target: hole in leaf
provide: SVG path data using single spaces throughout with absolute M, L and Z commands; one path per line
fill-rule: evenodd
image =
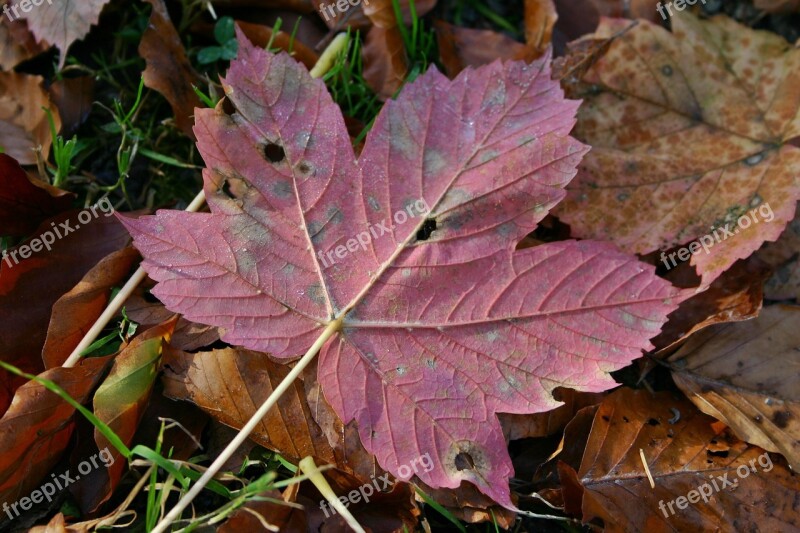
M 655 426 L 660 425 L 660 422 L 657 420 L 653 418 L 651 418 L 648 420 L 648 424 L 651 426 Z
M 274 143 L 268 143 L 264 145 L 263 150 L 264 157 L 269 161 L 273 163 L 279 163 L 285 159 L 285 152 L 283 148 L 279 145 Z
M 222 183 L 222 185 L 219 190 L 220 193 L 223 194 L 230 199 L 235 199 L 235 195 L 233 194 L 231 190 L 229 181 L 225 178 Z
M 431 235 L 437 228 L 436 220 L 430 218 L 425 220 L 421 228 L 417 233 L 416 237 L 418 241 L 425 241 L 429 239 Z
M 459 471 L 465 470 L 469 470 L 474 469 L 475 465 L 474 461 L 471 455 L 465 452 L 461 452 L 456 455 L 455 460 L 455 464 Z
M 708 450 L 707 453 L 710 456 L 714 456 L 723 458 L 727 458 L 729 454 L 729 450 L 722 450 L 718 451 Z

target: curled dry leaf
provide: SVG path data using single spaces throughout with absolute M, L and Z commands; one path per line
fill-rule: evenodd
M 124 307 L 130 319 L 144 327 L 151 327 L 165 321 L 174 314 L 168 310 L 152 296 L 145 293 L 144 288 L 140 286 L 125 302 Z M 219 333 L 218 328 L 192 322 L 180 317 L 169 344 L 174 348 L 187 351 L 193 351 L 213 344 L 219 340 Z
M 798 87 L 800 83 L 800 51 L 772 33 L 751 30 L 723 16 L 704 22 L 686 12 L 672 18 L 673 33 L 643 21 L 614 40 L 603 57 L 583 76 L 585 102 L 579 114 L 577 135 L 594 146 L 569 189 L 569 196 L 557 211 L 579 237 L 609 239 L 630 252 L 647 253 L 692 243 L 691 260 L 706 286 L 739 259 L 747 257 L 767 241 L 775 241 L 793 216 L 800 193 L 800 149 L 784 143 L 800 134 Z M 630 21 L 605 19 L 592 39 L 608 38 L 630 25 Z M 696 241 L 705 238 L 707 253 Z
M 362 51 L 364 66 L 363 76 L 368 85 L 384 100 L 390 98 L 399 90 L 407 76 L 409 67 L 406 49 L 393 6 L 393 0 L 373 0 L 364 5 L 362 10 L 374 27 L 368 32 Z M 421 17 L 435 7 L 437 0 L 423 0 L 414 2 L 417 15 Z M 405 24 L 410 24 L 411 13 L 409 0 L 400 0 L 399 3 Z
M 429 486 L 454 488 L 467 480 L 503 506 L 513 508 L 507 480 L 514 472 L 496 413 L 539 413 L 559 406 L 550 394 L 557 385 L 595 393 L 616 385 L 609 374 L 640 356 L 683 294 L 655 275 L 654 269 L 606 243 L 587 241 L 554 242 L 518 251 L 514 249 L 560 199 L 586 147 L 570 138 L 577 102 L 567 101 L 557 83 L 551 80 L 547 57 L 530 65 L 513 61 L 462 72 L 453 82 L 431 69 L 381 110 L 357 161 L 340 112 L 323 84 L 285 54 L 272 55 L 240 38 L 240 54 L 223 82 L 236 113 L 228 116 L 222 106 L 197 112 L 198 147 L 209 168 L 203 173 L 210 213 L 159 212 L 156 216 L 124 219 L 145 259 L 143 267 L 158 284 L 153 292 L 170 310 L 225 329 L 224 341 L 289 359 L 307 351 L 327 328 L 341 328 L 320 350 L 319 381 L 327 400 L 344 423 L 356 421 L 363 445 L 395 478 L 410 479 L 401 467 L 429 453 L 435 468 L 416 474 Z M 377 225 L 384 225 L 389 233 L 366 239 Z M 460 468 L 464 456 L 471 457 L 473 466 Z
M 74 426 L 74 408 L 58 396 L 34 381 L 29 381 L 18 389 L 10 406 L 0 421 L 0 502 L 15 502 L 39 486 L 43 477 L 55 466 L 69 443 Z M 54 382 L 62 388 L 75 400 L 82 403 L 88 398 L 102 376 L 110 358 L 88 358 L 73 368 L 56 367 L 38 376 Z
M 90 76 L 80 76 L 78 77 L 64 78 L 54 81 L 49 90 L 52 99 L 58 109 L 63 125 L 62 136 L 67 137 L 86 121 L 91 111 L 92 104 L 94 100 L 94 78 Z
M 467 67 L 476 67 L 488 64 L 498 59 L 511 59 L 523 56 L 527 48 L 522 44 L 503 34 L 489 30 L 481 30 L 454 26 L 442 20 L 436 20 L 434 24 L 441 61 L 448 76 L 452 78 Z
M 800 366 L 800 307 L 778 305 L 765 308 L 757 319 L 740 323 L 716 326 L 695 336 L 668 360 L 674 365 L 672 374 L 676 383 L 701 411 L 724 422 L 742 439 L 770 451 L 783 454 L 796 471 L 800 466 L 800 389 L 798 385 L 797 370 Z
M 550 436 L 562 431 L 565 427 L 574 417 L 577 412 L 585 407 L 598 404 L 604 398 L 604 393 L 583 393 L 568 389 L 559 389 L 554 396 L 558 400 L 564 403 L 559 407 L 549 412 L 524 415 L 503 414 L 499 417 L 507 439 L 512 440 Z
M 771 272 L 764 262 L 754 256 L 737 263 L 713 282 L 708 289 L 695 295 L 681 303 L 678 309 L 671 314 L 669 320 L 659 335 L 652 340 L 658 351 L 656 356 L 668 355 L 695 333 L 711 325 L 729 322 L 737 322 L 756 318 L 761 310 L 764 296 L 764 283 Z M 668 279 L 678 286 L 687 286 L 679 281 L 682 277 L 696 279 L 693 269 L 687 264 L 683 264 L 670 271 Z
M 178 128 L 194 140 L 194 135 L 192 130 L 194 110 L 199 107 L 203 107 L 203 103 L 194 91 L 192 86 L 203 87 L 202 79 L 191 65 L 180 37 L 171 20 L 163 0 L 146 0 L 152 7 L 150 19 L 139 46 L 139 53 L 146 63 L 146 68 L 143 75 L 145 85 L 163 95 L 172 107 Z
M 44 108 L 51 110 L 57 132 L 61 124 L 57 108 L 51 103 L 49 95 L 43 87 L 43 77 L 11 72 L 0 72 L 0 144 L 6 153 L 24 165 L 36 164 L 35 148 L 41 147 L 45 160 L 49 154 L 51 142 L 51 132 Z
M 558 463 L 567 509 L 579 509 L 584 523 L 602 518 L 605 532 L 648 531 L 792 531 L 800 527 L 800 505 L 796 496 L 800 488 L 800 480 L 784 464 L 761 449 L 736 439 L 727 429 L 699 411 L 684 398 L 665 392 L 655 394 L 624 388 L 610 395 L 597 410 L 580 464 L 576 470 L 565 462 Z M 656 487 L 651 489 L 640 455 L 642 449 Z M 673 409 L 681 414 L 676 422 Z M 707 495 L 704 499 L 699 494 L 700 489 Z
M 242 21 L 236 21 L 237 26 L 241 29 L 248 39 L 256 46 L 265 47 L 271 42 L 271 46 L 289 53 L 309 69 L 312 69 L 319 59 L 319 55 L 297 39 L 293 39 L 291 34 L 283 31 L 273 32 L 272 28 L 263 25 L 250 23 Z
M 41 353 L 44 345 L 54 303 L 79 283 L 86 273 L 109 254 L 125 247 L 130 241 L 128 234 L 115 218 L 100 217 L 76 229 L 79 211 L 67 211 L 43 222 L 33 236 L 37 238 L 56 229 L 65 232 L 64 225 L 70 226 L 69 234 L 58 233 L 62 238 L 56 239 L 49 251 L 43 249 L 16 264 L 10 256 L 20 260 L 20 255 L 14 255 L 21 247 L 9 250 L 9 258 L 0 262 L 0 321 L 0 358 L 5 361 L 33 374 L 41 373 L 44 369 Z M 0 410 L 4 411 L 7 404 L 5 400 L 21 382 L 17 379 L 10 379 L 4 371 L 0 376 Z M 25 313 L 17 312 L 24 305 Z
M 37 55 L 45 50 L 47 47 L 37 43 L 34 37 L 29 31 L 26 23 L 20 20 L 10 21 L 3 17 L 0 21 L 0 68 L 5 71 L 10 71 L 20 63 Z
M 30 30 L 39 42 L 46 41 L 56 46 L 60 50 L 59 69 L 64 68 L 68 49 L 76 41 L 82 39 L 89 33 L 91 26 L 97 24 L 103 8 L 110 0 L 49 0 L 25 13 L 23 11 L 21 18 L 27 20 Z
M 556 30 L 564 34 L 567 39 L 576 39 L 595 31 L 603 17 L 625 18 L 634 20 L 642 19 L 658 23 L 663 22 L 657 11 L 657 6 L 660 0 L 554 0 L 559 17 Z
M 533 60 L 543 54 L 551 47 L 554 27 L 558 19 L 558 14 L 553 0 L 525 0 L 524 9 L 524 25 L 526 45 L 525 50 L 517 59 Z
M 61 366 L 104 310 L 109 300 L 111 288 L 124 284 L 131 269 L 136 263 L 139 256 L 135 249 L 129 247 L 112 253 L 99 261 L 72 290 L 62 296 L 53 304 L 52 313 L 42 354 L 43 360 L 46 368 Z
M 46 219 L 70 208 L 74 195 L 30 178 L 15 159 L 5 154 L 0 154 L 0 227 L 4 236 L 24 237 L 36 230 L 37 226 Z
M 800 211 L 775 243 L 769 243 L 758 252 L 757 256 L 766 262 L 774 269 L 774 273 L 765 286 L 765 294 L 767 298 L 774 300 L 795 300 L 800 303 Z
M 163 343 L 168 340 L 175 326 L 177 317 L 139 334 L 115 356 L 112 368 L 95 393 L 92 401 L 94 414 L 114 432 L 126 446 L 130 446 L 148 403 L 159 368 Z M 94 438 L 98 450 L 107 450 L 109 456 L 104 459 L 107 468 L 95 470 L 95 479 L 93 483 L 94 497 L 83 500 L 88 512 L 93 512 L 112 495 L 128 465 L 126 460 L 99 430 L 95 429 Z M 84 499 L 88 495 L 84 489 Z

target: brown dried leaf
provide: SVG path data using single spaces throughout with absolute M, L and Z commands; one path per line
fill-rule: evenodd
M 291 48 L 291 55 L 306 66 L 309 70 L 313 68 L 319 58 L 318 54 L 297 39 L 293 40 L 291 34 L 281 31 L 273 35 L 272 28 L 263 25 L 250 23 L 242 21 L 236 21 L 236 23 L 250 41 L 255 45 L 264 48 L 271 42 L 271 46 L 285 51 L 289 53 Z
M 139 46 L 139 53 L 145 60 L 147 66 L 143 74 L 146 86 L 162 94 L 172 106 L 178 128 L 193 140 L 194 112 L 195 107 L 204 107 L 200 99 L 194 91 L 192 85 L 203 87 L 202 79 L 192 67 L 177 31 L 173 25 L 163 0 L 146 0 L 152 7 L 150 19 Z
M 264 354 L 242 349 L 229 348 L 192 354 L 166 348 L 164 352 L 164 373 L 165 395 L 173 399 L 190 401 L 217 420 L 235 429 L 240 429 L 244 425 L 273 390 L 290 371 L 289 367 L 274 362 Z M 282 396 L 277 405 L 261 422 L 251 436 L 254 441 L 278 452 L 291 461 L 297 461 L 309 455 L 322 462 L 336 464 L 336 459 L 326 437 L 311 415 L 302 382 L 296 380 L 290 389 Z
M 46 368 L 61 366 L 104 310 L 109 299 L 111 288 L 123 284 L 126 280 L 127 276 L 139 257 L 138 252 L 131 246 L 110 254 L 99 261 L 71 291 L 62 296 L 53 306 L 42 355 Z
M 481 30 L 454 26 L 442 20 L 436 20 L 434 24 L 436 31 L 440 57 L 448 77 L 453 78 L 466 67 L 476 67 L 490 63 L 497 59 L 512 59 L 525 54 L 526 46 L 501 33 L 488 30 Z
M 386 100 L 392 97 L 401 87 L 408 72 L 408 61 L 401 33 L 396 26 L 388 29 L 375 26 L 371 29 L 367 35 L 362 51 L 364 64 L 363 77 L 371 89 L 378 94 L 381 99 Z
M 673 33 L 643 21 L 610 44 L 608 51 L 585 75 L 577 135 L 594 146 L 569 188 L 568 199 L 557 207 L 560 217 L 571 225 L 575 236 L 613 241 L 628 252 L 643 253 L 665 250 L 714 234 L 708 254 L 697 245 L 691 258 L 706 285 L 738 260 L 747 257 L 767 241 L 774 241 L 793 217 L 800 192 L 800 150 L 785 143 L 800 134 L 800 92 L 800 52 L 775 34 L 754 31 L 722 16 L 704 22 L 685 12 L 672 19 Z M 631 25 L 628 21 L 605 19 L 593 39 L 608 38 Z M 744 214 L 750 216 L 748 229 L 736 222 Z M 728 237 L 719 227 L 734 233 Z
M 526 49 L 524 54 L 518 56 L 517 59 L 533 60 L 546 52 L 551 45 L 552 41 L 554 27 L 558 19 L 558 14 L 553 0 L 525 0 L 524 11 L 524 24 L 526 44 Z
M 800 504 L 796 497 L 800 487 L 800 479 L 781 463 L 758 448 L 737 439 L 720 424 L 700 412 L 686 399 L 664 392 L 655 394 L 623 388 L 609 396 L 598 408 L 578 472 L 566 463 L 558 463 L 567 509 L 581 508 L 584 523 L 598 518 L 603 520 L 607 532 L 638 531 L 788 531 L 800 528 Z M 640 455 L 642 449 L 656 488 L 650 487 Z M 709 495 L 709 502 L 704 502 L 697 492 L 701 486 Z M 677 507 L 677 498 L 682 498 L 682 509 Z M 730 487 L 722 482 L 723 478 L 734 485 Z M 681 413 L 677 422 L 674 409 Z M 714 490 L 713 483 L 721 490 Z
M 56 464 L 69 443 L 74 426 L 73 417 L 75 409 L 60 397 L 34 381 L 28 381 L 16 391 L 13 402 L 0 421 L 0 501 L 15 502 L 27 495 L 38 486 L 42 479 Z M 74 368 L 56 368 L 39 375 L 54 382 L 64 389 L 72 398 L 81 403 L 87 399 L 102 376 L 110 357 L 86 359 Z
M 71 207 L 75 195 L 53 187 L 41 181 L 31 179 L 25 172 L 16 160 L 5 154 L 0 154 L 0 225 L 3 235 L 19 237 L 26 236 L 36 230 L 37 226 L 46 219 Z
M 219 340 L 220 333 L 218 328 L 191 322 L 182 317 L 179 320 L 169 345 L 179 350 L 192 351 L 211 345 Z M 152 327 L 166 320 L 174 314 L 166 309 L 159 301 L 149 301 L 145 296 L 145 288 L 140 286 L 124 304 L 128 317 L 133 321 L 145 327 Z
M 0 142 L 6 153 L 24 165 L 36 164 L 34 149 L 41 146 L 45 159 L 49 153 L 51 142 L 51 134 L 46 114 L 42 107 L 51 109 L 57 132 L 60 128 L 61 122 L 57 108 L 51 103 L 49 95 L 43 87 L 43 77 L 11 72 L 0 72 Z
M 757 317 L 761 310 L 764 295 L 763 285 L 770 272 L 766 265 L 755 256 L 744 261 L 740 261 L 714 281 L 708 289 L 681 303 L 678 309 L 671 314 L 669 320 L 657 337 L 652 341 L 657 350 L 657 356 L 665 355 L 672 351 L 698 331 L 715 324 L 744 321 Z M 688 274 L 695 279 L 694 271 L 687 264 L 683 264 L 669 272 L 668 279 L 678 286 L 686 286 L 678 281 L 683 274 Z
M 514 440 L 526 438 L 547 437 L 563 431 L 566 426 L 574 417 L 577 412 L 586 407 L 600 403 L 604 397 L 606 393 L 593 393 L 577 392 L 571 389 L 557 389 L 555 398 L 564 404 L 551 411 L 540 413 L 522 415 L 512 414 L 500 414 L 499 417 L 507 440 Z
M 107 255 L 126 246 L 129 242 L 129 235 L 114 217 L 102 217 L 95 219 L 75 230 L 79 211 L 68 211 L 42 223 L 33 237 L 37 237 L 64 223 L 69 223 L 74 231 L 55 241 L 50 251 L 43 250 L 9 267 L 9 261 L 0 262 L 0 317 L 0 358 L 32 374 L 40 374 L 44 369 L 41 354 L 51 316 L 52 307 L 59 297 L 73 288 L 91 268 Z M 0 413 L 6 410 L 8 400 L 15 389 L 25 381 L 10 379 L 5 372 L 0 372 Z M 8 250 L 12 256 L 19 248 Z M 24 313 L 19 312 L 20 305 L 24 305 Z
M 716 326 L 692 338 L 669 360 L 673 365 L 673 377 L 676 383 L 699 409 L 725 423 L 742 439 L 770 451 L 783 454 L 795 470 L 800 466 L 800 390 L 797 385 L 797 370 L 800 366 L 800 307 L 778 305 L 765 308 L 757 319 L 740 323 Z
M 10 21 L 3 17 L 0 21 L 0 69 L 10 71 L 20 63 L 37 55 L 46 50 L 47 46 L 38 44 L 33 36 L 29 31 L 25 21 L 18 20 Z

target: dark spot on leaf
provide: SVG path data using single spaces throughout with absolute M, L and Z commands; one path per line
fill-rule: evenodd
M 461 452 L 456 455 L 455 460 L 455 464 L 458 470 L 470 470 L 474 469 L 475 464 L 473 459 L 471 455 L 467 453 Z
M 781 429 L 785 429 L 787 427 L 788 423 L 792 416 L 788 411 L 778 411 L 773 415 L 772 419 L 776 426 L 777 426 Z
M 621 417 L 623 418 L 624 422 L 629 423 L 629 419 L 625 416 Z
M 420 229 L 417 233 L 416 237 L 418 241 L 424 241 L 428 240 L 433 232 L 437 229 L 437 225 L 435 219 L 426 219 Z
M 235 195 L 231 192 L 230 183 L 227 179 L 223 179 L 222 185 L 218 191 L 221 194 L 231 199 L 236 199 Z
M 668 65 L 664 65 L 661 70 L 664 75 L 668 77 L 672 76 L 673 72 L 673 71 L 672 67 Z
M 263 154 L 265 158 L 272 163 L 279 163 L 285 159 L 285 153 L 284 149 L 280 145 L 273 143 L 268 143 L 263 146 Z
M 651 418 L 648 420 L 648 424 L 651 426 L 655 426 L 660 425 L 660 423 L 657 419 Z
M 303 162 L 298 166 L 298 170 L 303 174 L 310 174 L 311 172 L 311 167 L 307 162 Z
M 291 196 L 293 192 L 293 188 L 290 182 L 281 180 L 283 181 L 277 181 L 273 186 L 273 192 L 278 196 L 282 198 L 287 198 Z
M 610 420 L 610 419 L 607 415 L 603 415 L 602 418 L 604 421 L 609 422 Z
M 764 418 L 760 415 L 756 415 L 754 418 L 754 421 L 759 424 L 761 424 L 763 419 Z

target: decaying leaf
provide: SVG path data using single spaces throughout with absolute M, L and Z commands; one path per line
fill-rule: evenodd
M 798 212 L 793 220 L 776 242 L 767 244 L 757 253 L 757 257 L 771 266 L 774 270 L 774 274 L 768 281 L 764 288 L 766 297 L 773 300 L 795 300 L 800 303 L 800 212 Z
M 290 370 L 286 367 L 270 360 L 265 354 L 231 348 L 191 354 L 167 348 L 165 355 L 165 394 L 172 399 L 189 400 L 217 420 L 238 430 L 244 425 Z M 263 420 L 252 436 L 253 440 L 280 453 L 289 460 L 297 461 L 309 455 L 318 460 L 333 464 L 337 463 L 333 451 L 320 427 L 315 423 L 306 400 L 303 383 L 298 381 Z
M 682 302 L 677 310 L 672 313 L 669 320 L 659 335 L 652 340 L 658 351 L 656 356 L 664 356 L 671 353 L 696 332 L 715 324 L 744 321 L 757 317 L 762 308 L 764 293 L 763 287 L 770 271 L 767 265 L 754 256 L 746 260 L 738 262 L 718 278 L 705 290 Z M 668 273 L 668 279 L 677 286 L 691 286 L 697 278 L 689 264 L 683 264 Z
M 58 396 L 34 381 L 29 381 L 17 390 L 10 406 L 0 421 L 0 502 L 16 502 L 41 484 L 41 480 L 56 464 L 69 443 L 73 428 L 74 408 Z M 82 403 L 91 394 L 110 360 L 106 358 L 88 358 L 75 368 L 56 368 L 43 373 L 40 377 L 55 382 L 77 401 Z
M 192 86 L 203 87 L 200 76 L 193 68 L 188 58 L 179 34 L 173 25 L 163 0 L 146 0 L 152 7 L 150 19 L 139 46 L 139 53 L 145 59 L 147 66 L 143 74 L 145 84 L 163 95 L 172 107 L 178 128 L 194 139 L 192 129 L 194 108 L 204 106 Z
M 61 366 L 104 310 L 109 300 L 112 287 L 124 284 L 131 269 L 138 259 L 138 253 L 133 248 L 129 247 L 110 254 L 97 263 L 74 288 L 62 296 L 53 304 L 51 317 L 44 346 L 42 350 L 42 357 L 46 368 Z
M 481 30 L 454 26 L 438 19 L 435 26 L 440 57 L 445 71 L 450 78 L 454 77 L 466 67 L 476 67 L 488 64 L 498 59 L 512 59 L 524 55 L 526 50 L 524 45 L 503 34 L 489 30 Z
M 45 369 L 41 355 L 52 313 L 52 307 L 61 295 L 70 291 L 98 262 L 109 254 L 125 247 L 130 241 L 128 234 L 116 219 L 103 216 L 77 228 L 79 211 L 67 211 L 43 222 L 32 237 L 42 239 L 46 233 L 51 233 L 53 240 L 50 251 L 41 247 L 38 253 L 28 246 L 26 259 L 21 257 L 22 247 L 8 250 L 9 254 L 0 264 L 0 334 L 0 358 L 5 361 L 32 374 L 39 374 Z M 1 372 L 0 377 L 0 411 L 4 411 L 13 392 L 24 380 L 10 378 L 7 373 Z M 18 312 L 20 302 L 24 302 L 25 313 Z M 57 229 L 61 238 L 57 239 L 55 235 Z
M 757 319 L 740 323 L 715 326 L 689 340 L 670 360 L 674 369 L 672 373 L 676 383 L 703 412 L 720 420 L 732 428 L 738 437 L 767 450 L 783 454 L 796 471 L 800 464 L 800 392 L 796 370 L 800 365 L 800 307 L 779 305 L 765 308 Z
M 54 215 L 70 208 L 74 195 L 50 186 L 43 182 L 31 180 L 16 160 L 5 154 L 0 154 L 0 227 L 3 235 L 21 237 L 26 236 L 34 231 L 41 222 Z
M 452 82 L 433 69 L 384 106 L 357 161 L 339 109 L 323 85 L 287 55 L 271 55 L 240 36 L 240 54 L 223 82 L 236 113 L 227 115 L 222 106 L 197 112 L 198 147 L 209 168 L 203 173 L 210 214 L 159 211 L 158 215 L 124 220 L 145 258 L 144 267 L 158 284 L 153 293 L 173 311 L 225 329 L 224 341 L 284 358 L 304 353 L 331 323 L 341 329 L 320 351 L 319 380 L 326 398 L 344 423 L 356 420 L 363 445 L 399 480 L 412 478 L 409 466 L 428 453 L 435 467 L 415 474 L 429 486 L 453 488 L 468 480 L 503 506 L 512 507 L 507 481 L 513 471 L 496 413 L 542 412 L 559 406 L 550 393 L 556 386 L 599 392 L 616 384 L 608 373 L 639 357 L 675 306 L 680 292 L 654 275 L 654 269 L 604 243 L 566 241 L 515 251 L 515 247 L 559 200 L 586 147 L 569 138 L 577 103 L 564 100 L 561 89 L 551 80 L 547 57 L 533 64 L 505 63 L 465 71 Z M 371 240 L 369 227 L 388 230 Z
M 576 469 L 565 463 L 559 463 L 559 472 L 565 492 L 565 504 L 571 509 L 578 509 L 584 523 L 601 518 L 606 532 L 637 531 L 792 531 L 800 527 L 800 507 L 796 495 L 800 489 L 800 480 L 775 456 L 737 439 L 722 425 L 700 412 L 684 398 L 665 392 L 654 394 L 641 390 L 621 389 L 610 396 L 601 404 L 595 416 L 580 466 Z M 651 488 L 641 458 L 641 449 L 656 487 Z
M 97 24 L 102 10 L 109 0 L 48 0 L 26 13 L 22 12 L 21 19 L 27 20 L 30 30 L 39 42 L 46 41 L 56 46 L 60 50 L 59 69 L 65 65 L 68 49 L 76 41 L 82 39 L 89 33 L 91 26 Z
M 663 260 L 672 266 L 691 254 L 691 260 L 706 286 L 737 260 L 748 256 L 766 241 L 775 241 L 794 214 L 800 191 L 800 149 L 785 143 L 800 134 L 800 92 L 800 52 L 775 34 L 748 29 L 723 16 L 703 22 L 686 12 L 672 18 L 673 33 L 644 21 L 618 37 L 584 77 L 582 97 L 586 99 L 579 114 L 577 136 L 593 146 L 558 213 L 580 237 L 610 239 L 625 250 L 642 254 L 684 245 L 692 247 Z M 630 25 L 630 21 L 605 19 L 592 39 L 608 38 Z
M 168 340 L 178 318 L 174 318 L 166 322 L 143 332 L 137 336 L 118 354 L 114 357 L 114 362 L 108 374 L 98 388 L 93 397 L 93 411 L 98 418 L 110 427 L 126 446 L 130 445 L 147 406 L 160 365 L 163 343 Z M 94 437 L 98 450 L 103 450 L 106 455 L 105 463 L 107 468 L 96 470 L 97 478 L 92 485 L 96 496 L 90 500 L 89 509 L 94 511 L 111 496 L 127 467 L 127 462 L 100 431 L 95 428 Z
M 51 133 L 46 113 L 43 108 L 50 109 L 53 115 L 56 131 L 60 129 L 60 120 L 58 111 L 51 102 L 48 94 L 42 86 L 43 80 L 40 76 L 35 76 L 13 72 L 0 72 L 0 144 L 6 153 L 24 165 L 36 164 L 35 149 L 41 146 L 43 156 L 46 160 L 51 144 Z
M 0 68 L 5 71 L 10 71 L 20 63 L 44 51 L 46 47 L 37 43 L 28 30 L 27 25 L 24 21 L 18 20 L 10 21 L 3 17 L 0 21 Z

